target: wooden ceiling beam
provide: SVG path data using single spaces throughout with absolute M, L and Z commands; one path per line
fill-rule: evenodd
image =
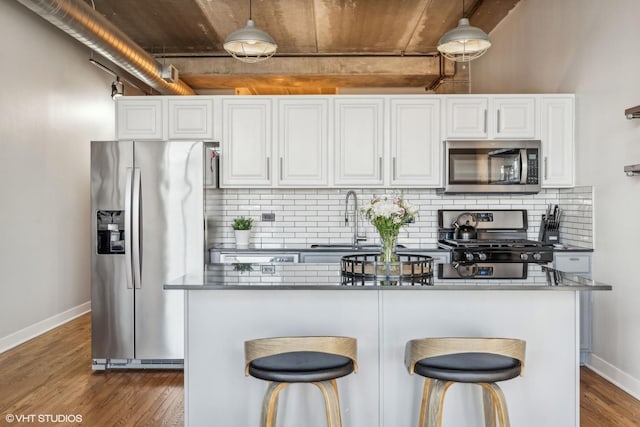
M 247 64 L 229 57 L 207 58 L 200 57 L 182 58 L 166 58 L 169 62 L 178 68 L 181 78 L 194 89 L 207 89 L 268 86 L 286 86 L 290 87 L 311 86 L 328 88 L 333 87 L 358 87 L 377 86 L 382 87 L 427 86 L 441 75 L 440 57 L 424 56 L 350 56 L 280 57 L 276 56 L 257 64 Z M 453 65 L 445 61 L 445 75 L 452 75 L 456 72 Z

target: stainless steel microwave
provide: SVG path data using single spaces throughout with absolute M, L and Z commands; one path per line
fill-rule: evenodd
M 541 142 L 537 140 L 483 140 L 471 141 L 447 140 L 445 144 L 445 193 L 536 193 L 540 191 L 541 185 L 540 173 L 541 169 Z

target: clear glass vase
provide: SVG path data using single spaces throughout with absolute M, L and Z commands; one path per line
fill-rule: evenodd
M 380 236 L 381 246 L 381 254 L 380 261 L 389 263 L 392 262 L 397 262 L 398 260 L 396 252 L 396 247 L 397 243 L 398 233 L 391 231 L 387 231 L 385 232 L 379 232 Z
M 381 249 L 381 254 L 378 266 L 378 276 L 385 277 L 381 280 L 379 280 L 379 285 L 390 285 L 394 286 L 398 284 L 397 280 L 391 280 L 389 276 L 397 276 L 399 273 L 398 257 L 396 252 L 398 232 L 394 230 L 378 230 L 380 235 Z

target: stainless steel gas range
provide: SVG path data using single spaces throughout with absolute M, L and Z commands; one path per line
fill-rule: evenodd
M 526 210 L 438 210 L 438 247 L 451 250 L 451 262 L 476 263 L 503 263 L 507 262 L 528 263 L 547 263 L 553 261 L 553 246 L 536 241 L 527 239 L 527 233 L 528 223 Z

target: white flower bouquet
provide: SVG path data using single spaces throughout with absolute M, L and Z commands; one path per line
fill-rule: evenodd
M 381 260 L 389 262 L 396 261 L 395 248 L 397 237 L 401 228 L 407 224 L 414 221 L 418 214 L 418 209 L 414 205 L 407 201 L 400 195 L 384 195 L 380 196 L 373 196 L 370 200 L 368 204 L 362 207 L 361 212 L 374 226 L 380 235 L 383 252 Z

